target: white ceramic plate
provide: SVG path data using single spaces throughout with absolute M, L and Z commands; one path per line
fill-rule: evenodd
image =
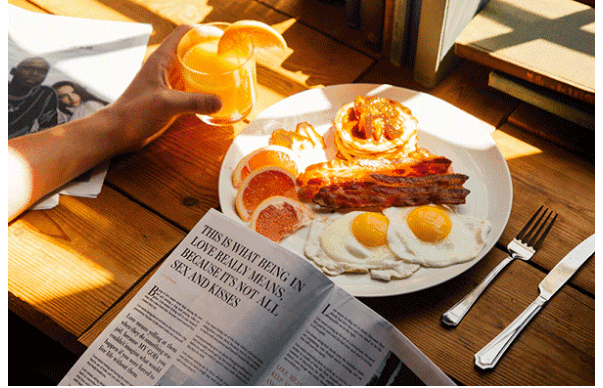
M 396 295 L 418 291 L 444 282 L 466 271 L 478 262 L 495 244 L 506 226 L 512 205 L 512 183 L 507 164 L 490 135 L 492 127 L 440 99 L 424 93 L 388 85 L 362 84 L 345 84 L 305 91 L 289 97 L 270 107 L 257 116 L 240 135 L 235 138 L 224 159 L 219 177 L 219 192 L 221 209 L 224 214 L 243 223 L 237 214 L 235 207 L 236 190 L 231 183 L 232 172 L 241 158 L 259 147 L 267 145 L 270 133 L 280 127 L 293 132 L 298 123 L 305 121 L 312 125 L 319 133 L 324 134 L 328 145 L 333 120 L 338 109 L 344 104 L 352 101 L 358 95 L 374 95 L 396 100 L 409 107 L 418 120 L 419 132 L 419 146 L 450 159 L 455 172 L 470 176 L 464 187 L 470 190 L 465 203 L 456 207 L 460 213 L 490 220 L 492 227 L 485 247 L 475 260 L 443 268 L 422 268 L 409 278 L 387 282 L 372 280 L 368 274 L 339 275 L 331 278 L 336 283 L 354 296 L 367 297 Z M 308 226 L 284 239 L 280 244 L 304 257 L 303 248 L 308 232 Z

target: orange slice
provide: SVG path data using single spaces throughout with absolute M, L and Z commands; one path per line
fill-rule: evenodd
M 223 54 L 229 52 L 237 51 L 242 44 L 240 42 L 245 42 L 248 38 L 252 39 L 256 50 L 262 50 L 274 48 L 280 49 L 284 53 L 288 47 L 285 40 L 281 34 L 269 25 L 259 21 L 253 20 L 241 20 L 231 24 L 224 32 L 218 44 L 218 54 Z
M 293 199 L 281 196 L 272 196 L 261 202 L 253 213 L 250 226 L 253 230 L 270 239 L 275 242 L 279 242 L 287 236 L 310 223 L 315 217 L 314 213 L 310 209 L 300 202 Z
M 269 145 L 258 149 L 248 154 L 239 162 L 234 171 L 232 177 L 232 183 L 235 188 L 238 188 L 246 177 L 253 171 L 259 168 L 269 165 L 283 167 L 297 177 L 298 173 L 298 159 L 294 152 L 289 148 L 277 145 Z
M 282 167 L 274 166 L 264 166 L 250 173 L 242 183 L 238 190 L 235 205 L 239 216 L 245 221 L 249 221 L 254 211 L 261 202 L 270 197 L 278 195 L 283 196 L 297 200 L 297 192 L 296 177 L 290 172 Z

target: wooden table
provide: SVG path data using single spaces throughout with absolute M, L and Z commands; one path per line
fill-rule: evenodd
M 149 53 L 177 24 L 244 19 L 262 20 L 282 32 L 291 49 L 283 59 L 260 58 L 258 68 L 258 103 L 248 120 L 232 127 L 216 128 L 201 124 L 195 117 L 181 117 L 163 137 L 139 152 L 113 159 L 101 195 L 95 199 L 62 196 L 56 209 L 26 212 L 8 226 L 8 284 L 9 308 L 75 352 L 81 352 L 89 345 L 174 247 L 209 208 L 218 208 L 218 176 L 223 158 L 234 137 L 263 109 L 293 94 L 311 88 L 344 83 L 385 83 L 431 93 L 493 126 L 492 135 L 510 168 L 513 184 L 513 206 L 508 224 L 496 247 L 467 272 L 443 284 L 407 295 L 360 300 L 394 324 L 457 383 L 469 385 L 595 385 L 595 262 L 593 257 L 532 321 L 493 371 L 483 372 L 474 367 L 473 356 L 522 311 L 537 295 L 537 284 L 568 250 L 594 232 L 595 216 L 594 132 L 585 132 L 487 88 L 487 69 L 465 61 L 435 89 L 425 90 L 413 81 L 411 69 L 392 66 L 384 55 L 362 47 L 363 34 L 345 27 L 343 3 L 314 0 L 281 1 L 273 0 L 254 1 L 132 0 L 124 1 L 102 0 L 9 0 L 24 9 L 68 16 L 149 23 L 154 27 L 148 49 Z M 440 322 L 440 315 L 476 284 L 505 257 L 505 246 L 541 203 L 561 214 L 543 247 L 531 262 L 515 262 L 505 270 L 456 329 L 447 329 Z

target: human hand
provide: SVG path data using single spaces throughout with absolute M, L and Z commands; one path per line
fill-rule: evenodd
M 191 113 L 208 114 L 218 111 L 222 104 L 217 96 L 200 93 L 193 93 L 176 90 L 169 88 L 168 74 L 171 66 L 176 59 L 176 48 L 182 36 L 193 27 L 186 25 L 181 25 L 174 30 L 149 57 L 126 90 L 116 101 L 107 108 L 111 123 L 118 123 L 114 135 L 117 141 L 121 142 L 122 152 L 131 151 L 141 148 L 162 134 L 176 119 L 180 114 Z

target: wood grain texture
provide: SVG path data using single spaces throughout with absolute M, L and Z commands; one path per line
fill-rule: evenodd
M 317 0 L 293 1 L 267 0 L 265 3 L 278 10 L 288 15 L 294 15 L 298 21 L 320 31 L 324 35 L 329 36 L 375 59 L 383 57 L 384 53 L 377 53 L 364 46 L 365 33 L 358 29 L 352 29 L 347 26 L 345 22 L 345 6 L 343 1 L 339 2 L 333 1 L 332 2 Z
M 539 108 L 535 106 L 522 102 L 518 106 L 506 120 L 513 125 L 538 136 L 587 159 L 589 162 L 594 163 L 595 155 L 595 131 L 587 129 Z
M 108 309 L 112 303 L 116 300 L 174 246 L 182 239 L 183 232 L 109 188 L 105 187 L 96 199 L 62 196 L 59 205 L 51 210 L 27 212 L 8 226 L 8 291 L 73 334 L 79 335 Z
M 131 300 L 142 287 L 151 277 L 157 270 L 158 266 L 141 278 L 141 280 L 133 287 L 101 317 L 83 333 L 79 336 L 78 341 L 85 346 L 90 346 L 93 342 Z
M 217 127 L 204 124 L 195 116 L 187 116 L 180 119 L 159 139 L 138 152 L 115 159 L 105 180 L 173 222 L 189 231 L 209 209 L 219 206 L 218 191 L 218 178 L 223 158 L 234 137 L 234 127 Z
M 9 0 L 8 3 L 19 7 L 28 11 L 43 13 L 47 13 L 47 11 L 46 11 L 35 4 L 31 3 L 30 1 L 24 0 Z
M 434 89 L 427 91 L 413 80 L 412 69 L 392 66 L 388 59 L 362 49 L 362 36 L 347 28 L 337 3 L 318 0 L 279 1 L 275 0 L 207 0 L 202 2 L 183 0 L 31 0 L 8 0 L 13 4 L 35 11 L 90 18 L 148 23 L 154 25 L 148 53 L 178 24 L 246 19 L 262 20 L 282 32 L 290 47 L 284 56 L 259 55 L 258 62 L 258 101 L 249 118 L 231 127 L 210 127 L 193 116 L 181 116 L 163 136 L 141 151 L 113 159 L 102 193 L 96 200 L 63 196 L 58 207 L 45 211 L 28 211 L 8 226 L 8 264 L 9 308 L 54 337 L 67 339 L 67 345 L 79 350 L 93 341 L 152 274 L 155 267 L 209 209 L 218 206 L 218 176 L 223 158 L 234 137 L 261 111 L 291 95 L 310 88 L 353 82 L 390 84 L 430 93 L 490 124 L 495 131 L 491 134 L 508 164 L 513 182 L 514 195 L 511 217 L 498 245 L 470 270 L 438 286 L 408 295 L 360 299 L 398 328 L 450 376 L 463 385 L 594 385 L 594 303 L 594 256 L 534 319 L 492 372 L 481 372 L 473 366 L 473 355 L 499 333 L 537 296 L 538 283 L 567 252 L 594 231 L 594 158 L 583 158 L 583 153 L 563 142 L 572 138 L 571 129 L 556 140 L 545 133 L 559 133 L 558 125 L 544 116 L 536 116 L 513 100 L 487 87 L 488 68 L 465 60 Z M 542 202 L 561 214 L 544 245 L 529 263 L 514 262 L 496 280 L 456 329 L 447 329 L 440 322 L 440 316 L 485 277 L 507 254 L 502 250 Z M 580 144 L 595 147 L 587 133 Z
M 512 240 L 542 203 L 559 213 L 558 219 L 538 253 L 532 258 L 533 262 L 549 271 L 567 253 L 584 239 L 595 232 L 595 170 L 594 165 L 545 140 L 521 130 L 509 124 L 505 124 L 492 135 L 495 140 L 509 167 L 513 183 L 513 205 L 509 222 L 501 237 L 501 242 L 505 245 Z M 594 295 L 594 258 L 577 273 L 572 282 Z
M 538 296 L 538 285 L 544 276 L 541 271 L 524 262 L 513 262 L 486 291 L 457 328 L 448 328 L 440 323 L 441 315 L 486 276 L 489 271 L 505 257 L 504 251 L 494 249 L 469 271 L 441 285 L 416 293 L 394 297 L 362 299 L 364 303 L 391 322 L 441 368 L 453 378 L 467 385 L 593 385 L 595 376 L 594 350 L 595 320 L 594 299 L 567 285 L 549 302 L 527 327 L 503 357 L 495 369 L 489 372 L 483 372 L 474 367 L 474 354 L 484 346 L 517 317 Z

